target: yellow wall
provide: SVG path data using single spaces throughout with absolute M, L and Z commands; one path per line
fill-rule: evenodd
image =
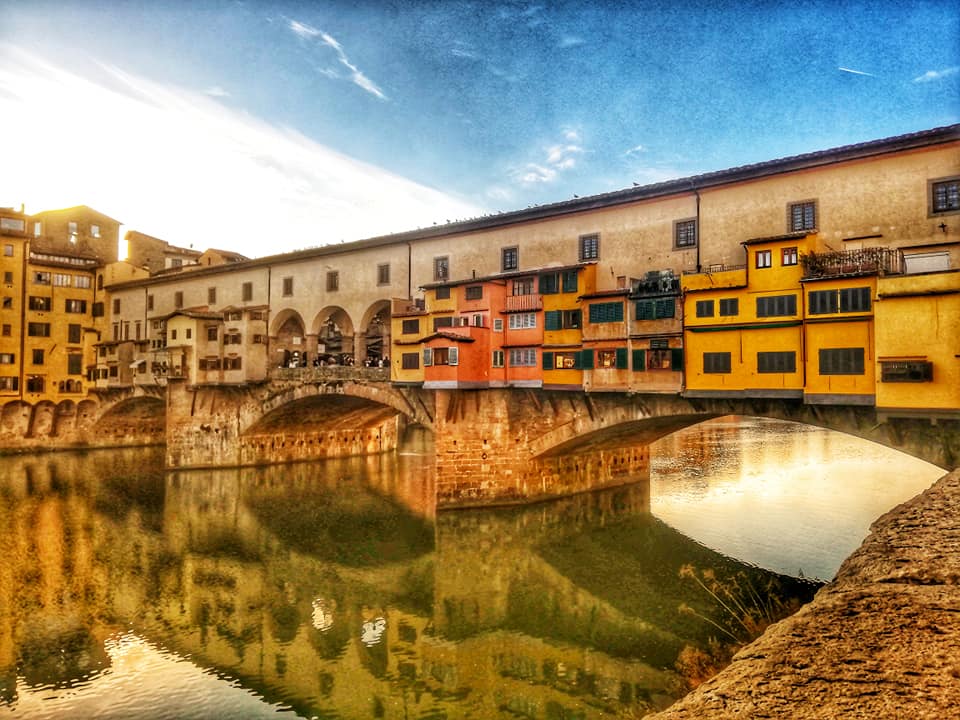
M 960 406 L 960 273 L 954 271 L 924 275 L 880 278 L 878 282 L 879 299 L 875 305 L 877 357 L 878 361 L 910 358 L 933 363 L 933 380 L 929 382 L 881 382 L 878 367 L 876 404 L 879 408 L 894 409 L 932 408 L 956 411 Z

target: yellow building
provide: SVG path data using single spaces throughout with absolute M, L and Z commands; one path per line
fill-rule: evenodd
M 25 282 L 26 260 L 28 249 L 27 231 L 28 215 L 8 208 L 0 208 L 0 244 L 2 248 L 0 255 L 0 269 L 3 281 L 0 303 L 0 401 L 22 399 L 23 355 L 24 351 L 22 327 L 25 309 L 25 295 L 23 290 Z
M 584 307 L 581 297 L 596 292 L 596 263 L 588 263 L 575 266 L 558 268 L 540 272 L 539 286 L 544 312 L 543 363 L 543 388 L 548 389 L 583 389 L 584 355 L 583 349 Z
M 876 405 L 879 413 L 889 415 L 957 418 L 960 414 L 960 271 L 949 271 L 882 277 L 877 280 L 876 325 L 876 355 L 878 362 L 876 393 Z
M 85 205 L 81 205 L 65 209 L 44 211 L 32 215 L 30 219 L 31 225 L 30 234 L 35 238 L 44 238 L 60 241 L 67 241 L 80 250 L 90 252 L 104 263 L 118 261 L 120 220 L 119 221 Z

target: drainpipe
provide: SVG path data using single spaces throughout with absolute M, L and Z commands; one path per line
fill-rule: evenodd
M 408 280 L 408 297 L 407 299 L 412 301 L 412 246 L 410 242 L 411 241 L 407 241 L 408 258 L 408 270 L 407 274 Z
M 22 258 L 21 279 L 21 291 L 19 299 L 20 305 L 20 328 L 19 369 L 18 396 L 21 401 L 25 401 L 25 387 L 27 378 L 25 372 L 26 366 L 24 354 L 27 331 L 26 316 L 27 284 L 27 268 L 29 260 L 30 250 L 30 241 L 26 240 L 23 244 L 22 250 L 25 256 Z
M 695 228 L 696 236 L 696 269 L 697 273 L 700 273 L 702 268 L 701 264 L 700 251 L 701 240 L 700 229 L 700 208 L 701 198 L 699 192 L 694 185 L 693 190 L 696 201 Z

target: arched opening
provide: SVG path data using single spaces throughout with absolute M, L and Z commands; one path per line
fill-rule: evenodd
M 52 435 L 55 428 L 55 405 L 49 401 L 41 401 L 34 406 L 31 416 L 29 428 L 25 437 L 32 438 L 43 437 Z
M 309 361 L 305 323 L 297 312 L 290 310 L 284 310 L 279 313 L 274 320 L 271 332 L 271 351 L 272 357 L 268 358 L 270 364 L 276 367 L 305 367 Z
M 383 300 L 372 304 L 365 314 L 361 325 L 361 329 L 357 336 L 357 359 L 365 365 L 376 367 L 388 367 L 391 337 L 390 332 L 390 301 Z
M 24 437 L 28 430 L 31 413 L 31 406 L 24 401 L 16 400 L 5 404 L 0 415 L 0 430 L 4 434 L 8 434 L 20 437 Z
M 316 337 L 316 351 L 318 362 L 330 364 L 353 364 L 357 359 L 355 352 L 355 335 L 353 322 L 348 314 L 343 308 L 336 306 L 330 306 L 320 311 L 314 319 L 313 330 Z

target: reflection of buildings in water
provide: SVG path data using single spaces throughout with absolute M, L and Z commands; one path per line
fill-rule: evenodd
M 322 632 L 326 632 L 333 626 L 334 620 L 334 611 L 336 608 L 336 602 L 332 600 L 318 597 L 312 601 L 312 611 L 311 620 L 314 628 Z

